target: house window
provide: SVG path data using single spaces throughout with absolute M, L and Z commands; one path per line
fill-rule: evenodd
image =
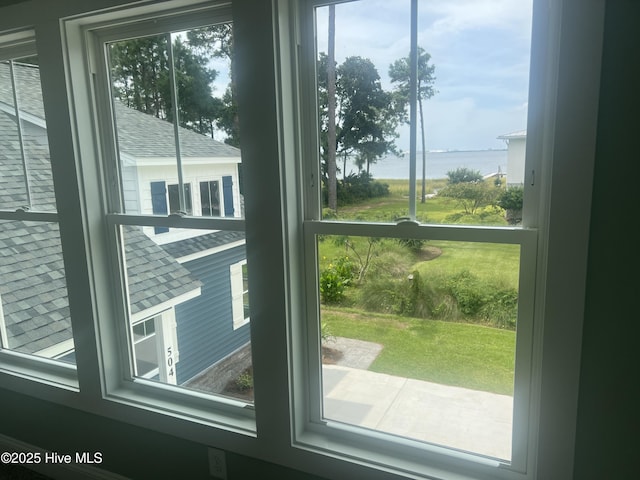
M 184 210 L 182 210 L 180 205 L 179 188 L 179 184 L 172 184 L 168 185 L 168 189 L 169 209 L 170 213 L 175 213 L 183 211 L 186 215 L 192 215 L 193 211 L 192 207 L 191 184 L 186 182 L 183 186 L 184 188 Z
M 76 358 L 70 357 L 61 358 L 63 353 L 73 349 L 74 341 L 69 310 L 67 287 L 47 133 L 35 40 L 29 32 L 0 37 L 0 140 L 0 333 L 0 355 L 7 351 L 74 364 Z
M 202 212 L 202 216 L 216 216 L 235 217 L 235 211 L 234 191 L 233 187 L 234 183 L 233 176 L 228 175 L 221 178 L 222 182 L 217 180 L 205 181 L 200 182 L 200 195 Z M 222 183 L 222 203 L 221 200 L 221 194 L 220 183 Z
M 248 323 L 250 318 L 249 303 L 248 270 L 246 260 L 230 265 L 230 270 L 231 292 L 233 304 L 233 328 L 236 329 Z
M 136 374 L 141 377 L 150 378 L 158 374 L 158 349 L 156 343 L 156 331 L 155 324 L 156 318 L 154 317 L 132 325 L 135 361 L 136 369 Z
M 200 182 L 200 196 L 202 208 L 202 216 L 221 216 L 220 194 L 219 181 L 206 181 L 204 182 Z

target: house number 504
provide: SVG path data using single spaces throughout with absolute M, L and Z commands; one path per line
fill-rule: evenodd
M 172 348 L 170 345 L 168 348 L 167 346 L 167 356 L 166 360 L 167 370 L 169 376 L 173 376 L 174 374 L 174 360 Z

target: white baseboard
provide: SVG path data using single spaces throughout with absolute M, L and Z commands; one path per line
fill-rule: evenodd
M 29 460 L 34 461 L 38 461 L 38 463 L 21 464 L 12 463 L 29 469 L 57 480 L 129 480 L 128 478 L 105 470 L 90 464 L 79 463 L 75 463 L 75 452 L 57 452 L 63 454 L 71 455 L 72 459 L 72 463 L 59 463 L 51 459 L 51 452 L 4 435 L 0 434 L 0 454 L 6 452 L 18 452 L 38 455 L 29 455 Z

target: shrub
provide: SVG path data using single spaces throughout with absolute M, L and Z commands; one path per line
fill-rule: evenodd
M 447 175 L 450 184 L 466 183 L 479 182 L 483 180 L 482 174 L 477 170 L 472 170 L 465 167 L 462 167 L 452 171 L 447 171 Z
M 321 272 L 319 283 L 319 287 L 322 301 L 327 304 L 338 303 L 344 299 L 345 293 L 345 288 L 350 285 L 358 268 L 346 255 L 329 264 L 329 267 Z
M 421 251 L 426 241 L 422 239 L 408 238 L 399 238 L 398 243 L 403 246 L 410 250 L 411 252 L 416 253 Z
M 247 391 L 253 388 L 253 378 L 251 370 L 245 370 L 236 378 L 235 383 L 237 388 L 241 391 Z
M 389 184 L 376 181 L 365 170 L 357 174 L 351 174 L 337 182 L 337 198 L 340 205 L 350 204 L 362 201 L 367 199 L 385 196 L 389 195 Z
M 523 204 L 523 187 L 510 187 L 505 189 L 498 198 L 496 204 L 500 207 L 506 210 L 522 210 Z

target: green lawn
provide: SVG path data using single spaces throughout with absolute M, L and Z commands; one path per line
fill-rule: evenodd
M 332 335 L 374 342 L 383 345 L 383 350 L 371 366 L 371 371 L 438 383 L 510 395 L 513 391 L 515 332 L 469 324 L 416 319 L 329 307 L 322 307 L 322 321 Z
M 513 386 L 515 343 L 515 332 L 481 325 L 412 318 L 402 316 L 367 312 L 344 306 L 352 303 L 357 287 L 347 288 L 347 298 L 342 306 L 322 306 L 322 321 L 331 335 L 376 342 L 385 346 L 369 370 L 410 378 L 504 394 L 512 394 Z M 425 252 L 413 253 L 392 239 L 385 239 L 373 245 L 372 270 L 376 276 L 375 265 L 380 273 L 404 276 L 416 269 L 423 278 L 440 278 L 439 275 L 468 271 L 479 278 L 482 283 L 518 288 L 519 246 L 465 242 L 429 241 L 424 246 L 440 255 L 425 260 Z M 338 218 L 371 221 L 389 221 L 408 213 L 408 182 L 400 180 L 383 180 L 390 186 L 390 195 L 339 208 Z M 354 249 L 345 248 L 344 237 L 326 236 L 319 243 L 319 265 L 321 272 L 339 257 L 347 256 L 355 261 L 358 256 L 364 258 L 370 246 L 366 238 L 350 237 Z M 417 218 L 434 223 L 449 223 L 452 214 L 459 213 L 460 208 L 453 200 L 437 196 L 417 205 Z M 500 216 L 490 212 L 486 215 L 462 219 L 460 223 L 506 225 Z M 427 187 L 428 192 L 444 187 L 445 181 L 429 181 Z

